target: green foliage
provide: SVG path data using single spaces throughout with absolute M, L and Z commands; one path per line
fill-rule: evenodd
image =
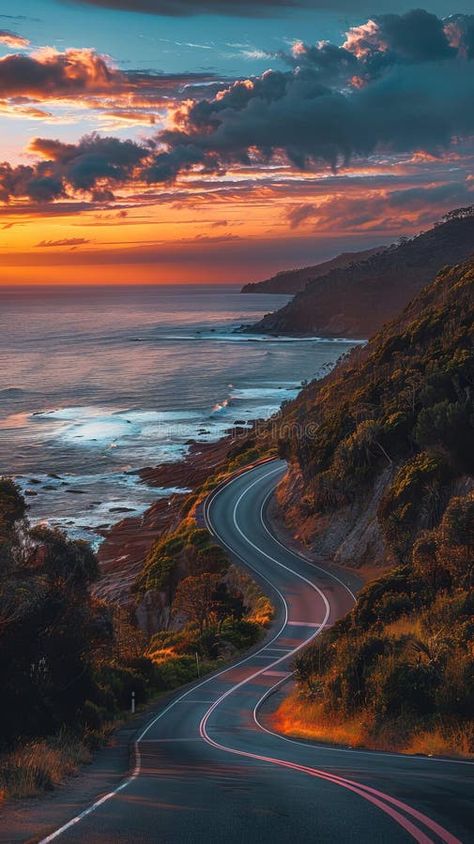
M 474 533 L 473 526 L 474 494 L 470 492 L 463 496 L 452 498 L 438 527 L 421 533 L 412 545 L 410 561 L 364 587 L 352 612 L 326 632 L 299 656 L 297 662 L 297 679 L 301 689 L 314 700 L 322 704 L 325 713 L 339 718 L 362 717 L 371 724 L 374 738 L 389 725 L 405 738 L 430 729 L 459 730 L 469 737 L 474 709 L 474 592 L 470 586 L 474 561 Z
M 231 643 L 236 649 L 240 650 L 247 649 L 257 642 L 261 635 L 261 626 L 255 622 L 244 619 L 238 620 L 227 620 L 222 627 L 222 638 Z
M 436 692 L 441 682 L 440 674 L 433 665 L 412 664 L 402 658 L 398 660 L 387 661 L 381 674 L 381 681 L 376 689 L 375 706 L 375 713 L 377 717 L 394 718 L 404 715 L 409 717 L 418 716 L 425 717 L 433 714 L 435 710 L 435 698 Z
M 24 521 L 24 506 L 17 490 L 8 481 L 0 483 L 0 519 L 6 532 L 1 562 L 0 599 L 0 675 L 2 679 L 2 694 L 0 702 L 3 742 L 9 743 L 19 736 L 25 737 L 47 735 L 65 723 L 72 722 L 94 690 L 94 664 L 102 649 L 111 643 L 112 635 L 110 619 L 104 607 L 91 597 L 90 586 L 98 574 L 97 560 L 86 543 L 69 541 L 62 532 L 44 527 L 30 528 Z
M 294 520 L 298 515 L 313 533 L 337 522 L 328 516 L 367 499 L 380 501 L 376 518 L 385 544 L 377 563 L 399 564 L 362 589 L 352 612 L 297 657 L 296 670 L 300 691 L 317 704 L 313 709 L 328 722 L 334 717 L 372 724 L 375 735 L 394 724 L 405 735 L 441 726 L 473 735 L 474 685 L 474 497 L 472 477 L 474 473 L 474 260 L 442 271 L 433 283 L 424 288 L 398 317 L 372 338 L 364 349 L 357 349 L 323 381 L 310 384 L 284 409 L 279 442 L 280 454 L 297 465 L 305 494 L 298 504 L 290 497 L 288 510 Z M 412 274 L 420 273 L 420 262 L 409 269 Z M 392 273 L 397 265 L 388 257 Z M 320 315 L 321 299 L 319 295 L 316 310 Z
M 7 538 L 13 529 L 15 524 L 25 516 L 26 510 L 26 504 L 14 482 L 6 478 L 0 478 L 0 541 Z
M 402 560 L 411 547 L 415 535 L 422 529 L 429 528 L 438 523 L 444 508 L 446 485 L 451 473 L 443 455 L 433 452 L 422 452 L 402 465 L 380 504 L 378 515 L 388 544 Z
M 172 603 L 177 586 L 185 571 L 195 576 L 207 572 L 224 574 L 228 567 L 228 560 L 222 549 L 214 543 L 208 531 L 197 527 L 191 523 L 183 522 L 176 531 L 159 539 L 152 548 L 146 560 L 142 571 L 137 581 L 136 588 L 139 593 L 154 589 L 168 593 L 170 603 Z
M 408 548 L 418 520 L 421 530 L 438 523 L 447 500 L 443 493 L 451 479 L 474 472 L 474 391 L 474 355 L 472 326 L 474 321 L 474 264 L 470 262 L 442 273 L 414 299 L 402 315 L 372 339 L 364 350 L 358 349 L 325 380 L 311 384 L 284 410 L 279 443 L 280 453 L 298 463 L 305 482 L 307 510 L 326 513 L 352 503 L 367 491 L 384 471 L 399 473 L 386 503 L 387 514 L 395 506 L 392 524 L 386 524 L 392 546 L 401 558 Z M 399 529 L 404 535 L 397 540 Z

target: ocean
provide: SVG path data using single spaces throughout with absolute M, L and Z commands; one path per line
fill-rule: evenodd
M 283 401 L 296 396 L 302 381 L 323 375 L 352 344 L 349 340 L 278 338 L 234 334 L 235 328 L 283 305 L 289 297 L 240 294 L 237 285 L 152 286 L 0 288 L 0 475 L 13 476 L 27 496 L 30 519 L 62 528 L 75 538 L 86 538 L 97 546 L 100 538 L 98 531 L 128 515 L 140 515 L 155 499 L 179 488 L 153 489 L 140 482 L 136 469 L 183 459 L 192 440 L 202 442 L 219 439 L 231 426 L 274 414 Z

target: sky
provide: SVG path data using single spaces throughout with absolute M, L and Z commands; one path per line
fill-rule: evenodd
M 0 0 L 0 284 L 57 284 L 239 282 L 258 280 L 283 269 L 313 264 L 342 252 L 387 243 L 429 227 L 449 210 L 474 203 L 474 0 L 431 0 L 421 9 L 401 0 L 126 0 Z

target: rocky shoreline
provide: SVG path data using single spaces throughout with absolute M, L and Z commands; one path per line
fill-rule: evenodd
M 163 532 L 172 528 L 179 522 L 183 503 L 188 493 L 182 493 L 159 499 L 140 516 L 127 517 L 103 532 L 104 540 L 99 547 L 98 556 L 102 575 L 94 590 L 97 597 L 120 604 L 128 603 L 132 586 L 143 565 L 145 559 L 155 541 Z M 193 491 L 203 484 L 223 464 L 235 439 L 233 433 L 213 443 L 192 443 L 188 454 L 183 461 L 166 463 L 140 470 L 139 474 L 142 481 L 152 487 L 181 487 Z

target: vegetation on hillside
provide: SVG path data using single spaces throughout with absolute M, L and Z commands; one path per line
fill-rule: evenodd
M 474 753 L 474 467 L 474 261 L 442 272 L 409 306 L 401 316 L 371 341 L 362 359 L 356 357 L 321 385 L 310 385 L 287 411 L 289 417 L 312 423 L 312 436 L 288 437 L 279 446 L 301 472 L 305 494 L 299 510 L 302 521 L 322 512 L 330 519 L 359 498 L 367 496 L 382 476 L 385 484 L 377 515 L 384 548 L 382 559 L 372 561 L 396 566 L 362 591 L 354 610 L 310 647 L 297 661 L 298 692 L 282 706 L 276 719 L 282 729 L 302 734 L 414 751 Z
M 167 590 L 171 609 L 167 629 L 151 636 L 137 627 L 134 605 L 120 608 L 94 598 L 93 585 L 100 575 L 96 558 L 87 543 L 69 540 L 62 532 L 43 526 L 31 527 L 26 517 L 26 503 L 12 480 L 0 479 L 0 671 L 3 679 L 0 706 L 1 733 L 0 748 L 0 796 L 27 796 L 53 787 L 90 757 L 91 750 L 101 744 L 125 712 L 130 709 L 133 691 L 137 705 L 144 704 L 150 696 L 171 689 L 211 669 L 256 641 L 272 615 L 272 606 L 250 578 L 230 565 L 222 550 L 211 542 L 208 531 L 198 529 L 189 516 L 175 532 L 156 544 L 137 589 L 137 600 L 145 589 Z

